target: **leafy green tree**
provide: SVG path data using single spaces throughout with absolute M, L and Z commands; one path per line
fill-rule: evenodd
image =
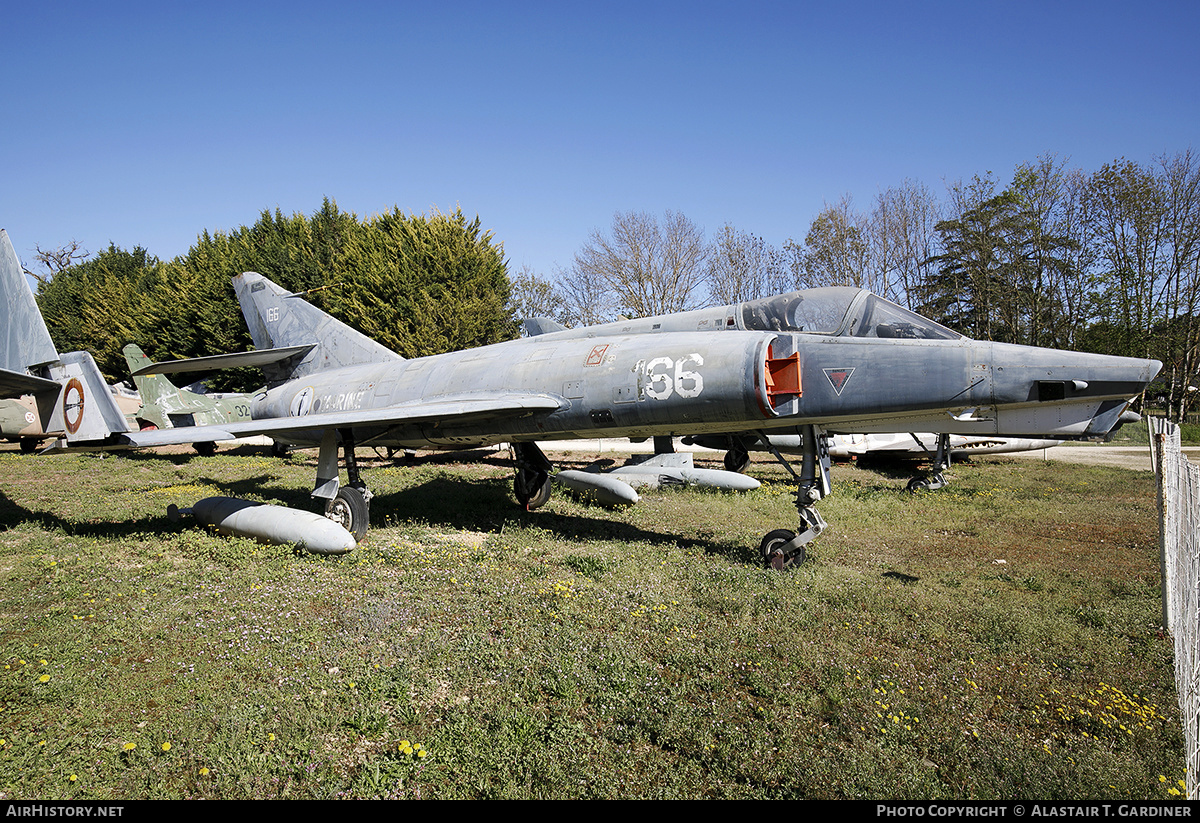
M 342 255 L 346 244 L 363 226 L 354 214 L 340 211 L 335 202 L 325 197 L 321 208 L 310 217 L 297 213 L 286 217 L 278 208 L 273 214 L 265 209 L 252 227 L 243 227 L 231 235 L 232 248 L 237 260 L 236 272 L 254 271 L 264 275 L 292 291 L 302 292 L 328 285 L 331 281 L 331 276 L 344 270 Z
M 137 335 L 138 325 L 145 309 L 148 295 L 155 290 L 162 263 L 139 246 L 129 251 L 111 245 L 91 259 L 59 271 L 52 279 L 39 281 L 38 302 L 55 346 L 61 351 L 85 350 L 91 352 L 107 379 L 115 381 L 128 376 L 121 348 Z
M 162 264 L 140 248 L 131 253 L 112 247 L 92 260 L 65 268 L 42 286 L 39 300 L 61 350 L 91 350 L 109 380 L 128 377 L 121 349 L 129 342 L 138 343 L 152 359 L 187 358 L 243 350 L 252 346 L 229 278 L 243 271 L 258 271 L 292 291 L 299 292 L 340 319 L 408 357 L 486 344 L 515 336 L 516 329 L 508 304 L 510 289 L 502 249 L 482 227 L 479 218 L 469 222 L 459 210 L 452 215 L 406 216 L 397 210 L 362 222 L 327 199 L 313 216 L 264 211 L 255 225 L 228 232 L 203 232 L 186 254 Z M 262 380 L 256 369 L 218 373 L 210 382 L 218 389 L 253 390 Z
M 1168 375 L 1168 410 L 1173 421 L 1182 422 L 1197 399 L 1197 392 L 1191 390 L 1200 369 L 1200 160 L 1189 150 L 1172 156 L 1159 157 L 1159 176 L 1166 194 L 1166 210 L 1165 219 L 1169 245 L 1164 261 L 1169 281 L 1167 292 L 1168 316 L 1159 333 L 1165 344 L 1163 353 Z
M 1016 333 L 1009 323 L 1010 313 L 1004 308 L 1013 298 L 1016 236 L 1024 230 L 1016 200 L 1009 192 L 990 197 L 956 218 L 939 222 L 935 227 L 942 239 L 943 253 L 934 257 L 938 268 L 920 287 L 920 311 L 972 338 L 1010 341 Z
M 1091 177 L 1088 195 L 1098 259 L 1093 312 L 1104 321 L 1104 334 L 1091 335 L 1088 342 L 1115 354 L 1156 357 L 1162 360 L 1169 414 L 1173 419 L 1182 420 L 1192 402 L 1196 371 L 1200 361 L 1197 350 L 1200 336 L 1200 209 L 1200 164 L 1191 151 L 1157 158 L 1155 168 L 1123 159 L 1106 165 Z
M 804 241 L 802 285 L 806 288 L 825 286 L 854 286 L 874 289 L 874 284 L 870 282 L 868 262 L 869 254 L 868 238 L 863 226 L 863 217 L 852 210 L 850 197 L 846 197 L 835 206 L 826 205 L 813 221 Z
M 1094 245 L 1090 243 L 1086 209 L 1083 202 L 1087 176 L 1081 171 L 1067 168 L 1064 160 L 1048 154 L 1031 164 L 1017 166 L 1010 188 L 1028 219 L 1029 233 L 1026 252 L 1027 302 L 1025 309 L 1029 319 L 1028 343 L 1035 345 L 1072 349 L 1077 346 L 1077 335 L 1086 325 L 1090 281 L 1088 276 L 1094 257 Z
M 434 212 L 432 216 L 406 215 L 398 209 L 370 219 L 352 234 L 342 251 L 341 268 L 337 283 L 326 293 L 328 311 L 406 358 L 421 356 L 494 343 L 515 337 L 518 330 L 509 309 L 510 288 L 502 248 L 482 226 L 479 217 L 469 222 L 459 209 L 449 215 Z
M 1091 177 L 1088 196 L 1091 225 L 1098 248 L 1098 270 L 1094 282 L 1097 288 L 1093 300 L 1093 314 L 1107 322 L 1113 331 L 1106 337 L 1114 348 L 1110 353 L 1143 356 L 1149 354 L 1153 325 L 1163 314 L 1164 283 L 1161 278 L 1160 257 L 1164 241 L 1165 197 L 1152 171 L 1132 161 L 1121 160 L 1104 166 Z

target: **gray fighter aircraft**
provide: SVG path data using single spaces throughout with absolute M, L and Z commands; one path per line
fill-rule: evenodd
M 161 372 L 261 365 L 268 386 L 251 401 L 252 420 L 214 426 L 134 432 L 105 410 L 103 384 L 94 386 L 86 353 L 56 354 L 5 237 L 0 292 L 11 319 L 0 362 L 0 388 L 35 394 L 45 418 L 61 418 L 67 447 L 141 447 L 263 434 L 289 443 L 320 445 L 314 496 L 327 501 L 327 513 L 358 535 L 365 533 L 371 496 L 359 474 L 354 451 L 360 445 L 461 448 L 506 442 L 513 444 L 516 461 L 515 496 L 530 509 L 544 503 L 550 492 L 552 466 L 534 441 L 607 437 L 651 437 L 800 427 L 806 445 L 796 491 L 801 530 L 774 530 L 759 546 L 766 564 L 780 568 L 803 559 L 805 545 L 827 525 L 814 506 L 831 488 L 823 433 L 903 430 L 1068 438 L 1102 435 L 1118 424 L 1130 398 L 1140 392 L 1162 366 L 1156 361 L 1083 354 L 969 340 L 865 291 L 854 289 L 797 293 L 738 305 L 737 310 L 630 321 L 640 327 L 589 336 L 555 333 L 407 361 L 254 272 L 232 280 L 257 350 L 151 367 Z M 344 454 L 348 484 L 339 483 L 338 449 Z
M 819 389 L 878 410 L 888 408 L 894 381 L 915 380 L 918 387 L 937 387 L 939 399 L 967 401 L 958 410 L 928 417 L 901 412 L 890 417 L 896 424 L 937 425 L 933 433 L 909 434 L 914 428 L 885 428 L 876 415 L 864 414 L 856 421 L 845 419 L 816 426 L 797 421 L 719 433 L 681 432 L 685 443 L 726 450 L 724 461 L 727 471 L 745 471 L 752 448 L 768 451 L 796 476 L 783 454 L 805 454 L 805 478 L 809 476 L 808 461 L 812 457 L 804 443 L 813 441 L 821 461 L 841 450 L 846 455 L 885 448 L 884 439 L 909 441 L 931 460 L 930 471 L 909 481 L 908 491 L 936 490 L 948 484 L 942 474 L 953 453 L 966 454 L 966 444 L 976 444 L 976 453 L 1015 451 L 1054 445 L 1068 439 L 1099 439 L 1140 416 L 1127 410 L 1128 398 L 1110 398 L 1082 433 L 1067 416 L 1052 411 L 1052 403 L 1097 396 L 1084 379 L 1056 380 L 1058 366 L 1096 356 L 973 340 L 858 287 L 822 287 L 740 303 L 572 329 L 546 317 L 526 318 L 523 322 L 526 335 L 557 340 L 696 331 L 705 333 L 748 330 L 800 333 L 812 344 L 847 340 L 905 343 L 874 351 L 867 386 L 861 377 L 849 386 L 859 367 L 847 358 L 844 366 L 819 367 L 829 385 L 819 382 Z M 928 343 L 916 341 L 957 341 L 957 346 L 970 348 L 972 353 L 952 367 L 971 377 L 963 382 L 958 374 L 943 384 L 939 372 L 947 348 L 939 346 L 939 356 L 925 362 L 922 354 Z M 1008 389 L 1030 385 L 1025 404 L 1020 402 L 1020 387 L 997 406 L 995 388 Z M 672 451 L 671 438 L 655 437 L 655 451 Z M 955 385 L 984 390 L 942 395 Z M 866 437 L 863 448 L 844 444 Z M 1162 363 L 1142 360 L 1154 367 L 1153 378 Z M 1029 352 L 1032 359 L 1023 363 L 1021 351 Z M 806 362 L 805 375 L 817 374 Z M 1038 370 L 1044 366 L 1046 379 L 1039 379 Z

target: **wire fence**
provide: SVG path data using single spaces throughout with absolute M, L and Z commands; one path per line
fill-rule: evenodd
M 1163 626 L 1173 635 L 1178 698 L 1184 724 L 1188 800 L 1197 799 L 1200 780 L 1200 633 L 1200 468 L 1190 462 L 1181 451 L 1179 427 L 1161 418 L 1148 418 L 1153 463 L 1157 477 L 1163 587 Z

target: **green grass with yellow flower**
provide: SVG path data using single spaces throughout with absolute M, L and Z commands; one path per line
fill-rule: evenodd
M 0 798 L 867 798 L 1168 798 L 1184 790 L 1183 743 L 1174 688 L 1171 641 L 1161 630 L 1153 479 L 1146 473 L 995 458 L 952 467 L 949 488 L 917 497 L 903 492 L 909 471 L 836 466 L 834 495 L 820 505 L 832 528 L 810 547 L 809 563 L 783 575 L 759 568 L 755 551 L 762 533 L 796 523 L 790 484 L 778 466 L 755 462 L 763 488 L 743 496 L 692 490 L 647 492 L 638 506 L 612 511 L 560 493 L 534 514 L 516 509 L 506 455 L 422 456 L 410 464 L 363 460 L 375 496 L 369 539 L 348 557 L 325 559 L 169 522 L 165 508 L 222 493 L 306 508 L 315 460 L 309 451 L 280 461 L 245 448 L 208 458 L 185 454 L 0 456 Z M 559 464 L 580 467 L 590 456 L 570 453 Z

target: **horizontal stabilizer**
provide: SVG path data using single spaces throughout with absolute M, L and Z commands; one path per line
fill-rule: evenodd
M 29 375 L 23 372 L 11 371 L 7 369 L 0 369 L 0 398 L 15 398 L 25 395 L 31 395 L 49 391 L 57 392 L 61 386 L 55 381 Z
M 162 361 L 149 364 L 131 373 L 133 377 L 151 374 L 171 374 L 218 370 L 239 367 L 260 367 L 282 361 L 292 357 L 301 358 L 316 347 L 316 343 L 287 347 L 226 354 L 170 361 Z

